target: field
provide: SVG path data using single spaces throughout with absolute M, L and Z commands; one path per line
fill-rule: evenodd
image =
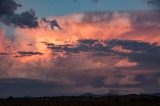
M 146 95 L 141 96 L 135 95 L 130 95 L 126 96 L 108 96 L 94 97 L 90 96 L 84 97 L 85 96 L 73 97 L 52 97 L 34 98 L 15 98 L 1 99 L 0 102 L 0 106 L 160 106 L 160 97 L 156 96 L 144 96 Z

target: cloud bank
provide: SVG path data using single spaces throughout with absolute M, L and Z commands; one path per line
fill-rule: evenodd
M 17 27 L 12 38 L 7 37 L 3 29 L 0 30 L 0 40 L 2 43 L 0 46 L 0 83 L 2 90 L 0 90 L 5 97 L 10 95 L 17 96 L 27 96 L 25 95 L 37 96 L 41 95 L 45 96 L 50 95 L 49 92 L 53 95 L 70 94 L 74 95 L 89 92 L 101 94 L 107 93 L 111 90 L 117 90 L 119 94 L 140 93 L 150 93 L 157 92 L 160 86 L 159 79 L 160 74 L 159 70 L 160 52 L 159 23 L 160 25 L 159 14 L 156 10 L 151 12 L 145 11 L 132 11 L 130 12 L 91 12 L 77 13 L 63 16 L 49 17 L 45 19 L 38 20 L 39 27 L 33 28 L 29 28 Z M 12 85 L 16 85 L 22 87 L 21 89 L 15 86 L 10 89 Z M 38 94 L 34 93 L 39 88 Z M 53 22 L 53 25 L 45 22 L 49 22 Z M 26 89 L 31 89 L 31 92 L 30 92 Z M 46 91 L 45 94 L 40 91 Z M 13 92 L 18 90 L 18 93 Z M 62 28 L 55 28 L 60 26 Z M 13 82 L 9 83 L 11 79 Z M 8 93 L 8 88 L 10 92 Z M 52 21 L 56 19 L 56 21 Z

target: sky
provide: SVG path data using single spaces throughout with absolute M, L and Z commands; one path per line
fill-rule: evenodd
M 145 2 L 142 0 L 107 0 L 100 0 L 96 2 L 95 2 L 91 0 L 76 0 L 78 1 L 70 0 L 48 0 L 47 2 L 43 0 L 15 0 L 19 3 L 23 5 L 23 7 L 18 11 L 22 11 L 32 9 L 30 8 L 34 9 L 39 17 L 43 17 L 57 15 L 63 15 L 72 13 L 77 12 L 94 11 L 112 11 L 135 10 L 139 10 L 152 9 L 148 6 L 147 2 Z
M 45 96 L 80 95 L 86 93 L 101 94 L 99 95 L 107 94 L 114 90 L 118 95 L 125 94 L 159 93 L 160 91 L 160 41 L 160 34 L 159 30 L 160 26 L 160 15 L 159 11 L 160 4 L 159 0 L 80 0 L 4 0 L 0 0 L 0 79 L 0 97 L 7 97 L 11 96 L 16 97 L 32 96 L 35 97 Z

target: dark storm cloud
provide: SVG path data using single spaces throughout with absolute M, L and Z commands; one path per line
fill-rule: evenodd
M 124 48 L 122 49 L 131 50 L 133 51 L 130 53 L 115 52 L 115 54 L 119 55 L 120 56 L 126 57 L 130 60 L 128 61 L 137 62 L 139 65 L 140 66 L 144 68 L 147 67 L 153 68 L 157 68 L 159 67 L 160 57 L 160 46 L 155 44 L 151 44 L 146 42 L 135 41 L 127 40 L 113 40 L 108 42 L 108 44 L 111 46 L 121 46 Z
M 103 43 L 105 42 L 101 41 L 90 39 L 83 39 L 85 40 L 81 40 L 77 41 L 79 42 L 79 44 L 75 46 L 76 45 L 56 45 L 51 43 L 47 43 L 45 44 L 49 47 L 48 48 L 54 51 L 59 52 L 64 51 L 73 53 L 84 52 L 109 52 L 110 50 L 111 49 L 107 46 L 102 44 L 105 44 Z
M 121 92 L 121 90 L 125 90 L 122 88 L 133 88 L 135 87 L 143 89 L 145 91 L 150 92 L 152 92 L 148 90 L 152 89 L 155 93 L 157 91 L 160 85 L 158 83 L 159 74 L 160 74 L 157 69 L 157 71 L 149 72 L 145 74 L 144 73 L 142 74 L 136 73 L 126 70 L 113 70 L 108 71 L 108 69 L 102 68 L 102 69 L 98 69 L 82 70 L 79 72 L 75 72 L 69 73 L 69 78 L 71 78 L 74 82 L 75 80 L 75 85 L 73 86 L 80 87 L 90 86 L 96 89 L 102 88 L 110 89 L 115 89 L 119 92 Z M 131 79 L 129 78 L 133 76 L 134 76 L 133 79 Z M 100 73 L 101 71 L 101 75 Z M 103 70 L 103 73 L 102 71 Z M 129 74 L 126 74 L 127 73 Z M 152 88 L 153 87 L 155 88 Z
M 160 8 L 160 0 L 149 0 L 148 3 L 149 4 L 151 4 L 159 8 Z
M 105 86 L 105 82 L 103 81 L 107 78 L 103 76 L 98 76 L 95 78 L 90 82 L 91 86 L 95 87 L 96 88 L 104 87 Z
M 43 53 L 30 51 L 18 51 L 20 52 L 16 52 L 19 54 L 15 57 L 21 57 L 28 56 L 39 55 L 43 55 Z
M 110 46 L 121 46 L 125 49 L 130 50 L 132 50 L 136 52 L 150 51 L 154 50 L 159 49 L 159 46 L 155 44 L 151 44 L 147 42 L 136 41 L 128 40 L 118 40 L 114 39 L 116 40 L 111 40 L 107 42 Z
M 0 91 L 1 97 L 7 97 L 12 96 L 17 97 L 34 96 L 49 96 L 60 95 L 62 94 L 64 89 L 64 85 L 62 85 L 52 81 L 45 81 L 33 79 L 16 78 L 8 78 L 2 79 L 1 77 L 0 82 Z
M 140 82 L 142 83 L 140 84 L 147 85 L 152 85 L 153 84 L 158 85 L 159 81 L 158 83 L 158 80 L 160 76 L 160 72 L 156 71 L 157 72 L 152 72 L 151 70 L 151 72 L 144 74 L 140 74 L 135 77 L 135 81 L 136 80 Z
M 14 0 L 0 0 L 0 17 L 8 15 L 13 15 L 15 11 L 15 9 L 16 11 L 18 7 L 21 7 L 21 5 L 16 3 Z
M 89 39 L 87 40 L 81 40 L 77 41 L 80 43 L 77 45 L 61 45 L 49 44 L 45 44 L 47 45 L 49 49 L 53 50 L 55 52 L 62 52 L 64 51 L 70 53 L 77 53 L 82 52 L 91 53 L 96 56 L 107 55 L 116 55 L 122 58 L 128 58 L 130 62 L 135 62 L 139 64 L 137 65 L 144 68 L 147 67 L 157 68 L 159 67 L 160 59 L 160 46 L 155 43 L 151 44 L 146 42 L 137 41 L 127 40 L 117 40 L 101 41 Z M 116 46 L 121 46 L 124 50 L 128 50 L 132 52 L 125 52 L 117 51 L 113 50 L 114 47 L 118 47 Z
M 98 75 L 94 77 L 90 80 L 88 84 L 94 87 L 95 88 L 107 87 L 110 88 L 117 88 L 118 93 L 120 89 L 123 88 L 135 88 L 133 87 L 141 88 L 148 92 L 153 92 L 154 90 L 154 92 L 158 91 L 159 87 L 160 87 L 159 82 L 160 72 L 156 71 L 151 71 L 147 73 L 140 74 L 136 73 L 138 74 L 132 74 L 131 73 L 127 75 L 126 72 L 119 70 L 113 72 L 114 74 L 102 76 L 98 76 Z M 128 77 L 132 77 L 132 75 L 134 75 L 134 78 L 131 80 L 125 79 Z M 106 82 L 108 80 L 111 82 Z M 124 83 L 123 81 L 125 80 L 126 82 Z M 153 91 L 148 91 L 151 90 Z
M 35 12 L 32 10 L 28 11 L 27 11 L 20 14 L 15 14 L 5 17 L 1 18 L 1 21 L 7 25 L 9 25 L 18 26 L 23 28 L 27 27 L 32 28 L 36 28 L 38 26 L 37 17 L 35 17 Z
M 21 5 L 16 3 L 14 0 L 0 0 L 0 21 L 4 23 L 5 24 L 9 25 L 23 27 L 21 28 L 27 27 L 32 28 L 36 28 L 38 25 L 37 17 L 35 16 L 35 12 L 32 10 L 24 12 L 23 12 L 20 14 L 16 14 L 15 12 Z

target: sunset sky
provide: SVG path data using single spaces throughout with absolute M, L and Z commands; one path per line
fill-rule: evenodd
M 160 92 L 160 33 L 160 1 L 158 0 L 0 0 L 0 97 L 5 97 L 12 96 L 16 97 L 33 96 L 45 96 L 80 95 L 84 93 L 103 94 L 107 94 L 112 90 L 116 91 L 119 94 L 131 94 L 152 93 L 156 93 Z

